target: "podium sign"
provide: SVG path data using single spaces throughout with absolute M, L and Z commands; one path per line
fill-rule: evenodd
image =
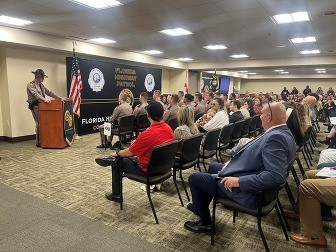
M 40 127 L 40 132 L 41 148 L 64 148 L 72 143 L 74 132 L 74 123 L 73 116 L 72 99 L 67 99 L 63 100 L 61 98 L 54 100 L 52 100 L 50 104 L 46 103 L 39 103 Z

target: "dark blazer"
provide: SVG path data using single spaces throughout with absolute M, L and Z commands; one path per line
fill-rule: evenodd
M 240 120 L 243 120 L 244 118 L 244 117 L 241 112 L 242 111 L 238 111 L 236 112 L 235 112 L 229 116 L 229 123 L 234 123 Z
M 230 176 L 239 177 L 239 188 L 233 188 L 233 192 L 226 191 L 227 195 L 231 198 L 244 206 L 252 209 L 255 208 L 256 200 L 256 196 L 253 192 L 274 187 L 279 186 L 285 182 L 287 175 L 287 168 L 288 164 L 294 161 L 296 148 L 294 138 L 292 134 L 286 125 L 273 128 L 254 140 L 245 145 L 231 160 L 225 169 L 219 172 L 218 176 L 222 177 L 226 177 Z

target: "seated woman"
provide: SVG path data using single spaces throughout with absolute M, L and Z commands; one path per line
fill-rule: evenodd
M 179 141 L 184 139 L 188 137 L 199 133 L 198 129 L 194 123 L 194 112 L 192 107 L 190 106 L 184 106 L 179 109 L 177 116 L 178 125 L 180 125 L 175 129 L 174 134 L 174 139 Z
M 216 112 L 214 116 L 207 122 L 202 126 L 201 125 L 197 125 L 200 132 L 204 132 L 204 133 L 214 129 L 218 129 L 221 128 L 226 125 L 229 124 L 229 118 L 224 107 L 224 103 L 222 99 L 218 98 L 214 98 L 212 104 L 213 105 L 212 110 L 214 110 Z
M 261 109 L 263 108 L 262 103 L 262 101 L 260 97 L 258 96 L 256 97 L 255 97 L 253 101 L 254 103 L 254 110 L 256 114 L 261 114 Z

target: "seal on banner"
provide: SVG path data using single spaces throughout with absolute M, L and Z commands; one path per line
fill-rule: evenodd
M 100 92 L 103 88 L 105 83 L 104 76 L 101 70 L 97 68 L 93 68 L 90 72 L 88 80 L 88 82 L 92 90 L 96 92 Z

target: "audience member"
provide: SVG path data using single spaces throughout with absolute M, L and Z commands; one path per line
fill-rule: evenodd
M 183 106 L 183 107 L 179 109 L 177 116 L 178 124 L 179 126 L 175 129 L 174 134 L 174 139 L 179 141 L 184 139 L 192 135 L 198 134 L 199 132 L 195 124 L 194 123 L 194 113 L 193 109 L 189 106 Z
M 229 119 L 229 123 L 234 123 L 240 120 L 243 120 L 244 118 L 240 110 L 241 106 L 241 102 L 237 100 L 235 100 L 231 102 L 230 106 L 230 110 L 232 113 L 230 115 Z
M 119 123 L 121 117 L 129 115 L 132 115 L 132 107 L 126 101 L 128 96 L 124 93 L 120 93 L 119 96 L 118 101 L 119 99 L 119 104 L 114 110 L 109 120 L 109 121 L 112 125 L 112 127 L 116 127 Z M 100 133 L 101 143 L 102 144 L 97 146 L 97 148 L 108 148 L 113 147 L 111 143 L 113 138 L 113 134 L 106 139 L 104 135 L 104 124 L 98 126 Z M 120 148 L 120 143 L 116 142 L 114 146 L 116 148 Z
M 224 104 L 223 100 L 219 98 L 214 98 L 212 104 L 213 106 L 211 110 L 213 110 L 215 113 L 213 117 L 202 126 L 198 126 L 199 131 L 202 132 L 207 132 L 210 130 L 217 129 L 221 128 L 229 123 L 229 119 L 227 114 L 225 110 L 224 109 Z
M 146 108 L 148 105 L 147 98 L 148 100 L 148 94 L 146 92 L 142 92 L 140 95 L 139 99 L 140 103 L 141 104 L 139 104 L 135 107 L 133 111 L 133 115 L 137 118 L 140 114 L 145 114 L 147 113 Z
M 184 97 L 183 102 L 185 106 L 191 106 L 194 110 L 195 105 L 193 101 L 194 101 L 194 96 L 188 93 L 184 95 Z
M 180 108 L 178 105 L 178 95 L 174 94 L 170 96 L 169 97 L 167 100 L 168 100 L 168 104 L 169 104 L 164 113 L 163 117 L 163 121 L 167 122 L 172 119 L 177 118 L 177 115 L 178 111 Z
M 321 87 L 318 87 L 317 91 L 316 89 L 316 94 L 321 95 L 323 95 L 323 91 Z
M 256 111 L 255 113 L 252 103 L 252 99 L 248 98 L 246 100 L 245 98 L 244 106 L 247 110 L 249 113 L 250 117 L 252 117 L 256 115 Z
M 182 91 L 178 91 L 178 104 L 180 108 L 183 104 L 184 92 Z
M 105 194 L 106 199 L 117 202 L 120 202 L 120 158 L 117 157 L 122 157 L 124 171 L 130 173 L 142 175 L 147 171 L 147 167 L 151 151 L 157 145 L 172 141 L 174 137 L 171 128 L 166 123 L 162 121 L 164 110 L 162 106 L 159 102 L 153 102 L 147 106 L 147 117 L 151 124 L 149 128 L 139 134 L 139 135 L 129 148 L 115 152 L 112 152 L 112 157 L 101 158 L 97 158 L 96 161 L 100 166 L 112 166 L 112 192 Z
M 296 87 L 293 87 L 293 90 L 291 92 L 292 95 L 297 95 L 299 93 Z
M 290 95 L 289 94 L 289 92 L 286 88 L 285 86 L 281 93 L 282 94 L 286 96 Z
M 330 96 L 335 96 L 335 93 L 333 89 L 331 88 L 333 87 L 329 87 L 328 92 L 327 90 L 327 95 Z
M 164 109 L 165 107 L 165 106 L 163 102 L 161 100 L 161 91 L 159 90 L 154 90 L 153 93 L 153 101 L 159 102 L 162 106 Z
M 202 103 L 202 98 L 201 94 L 195 94 L 194 101 L 195 105 L 194 106 L 194 112 L 195 116 L 200 114 L 204 114 L 206 112 L 206 108 L 205 107 Z
M 248 143 L 225 165 L 218 163 L 211 163 L 209 169 L 210 174 L 204 173 L 195 173 L 190 175 L 189 180 L 193 203 L 189 204 L 187 208 L 200 217 L 200 221 L 187 221 L 184 225 L 185 228 L 193 232 L 200 232 L 211 233 L 211 223 L 210 212 L 208 207 L 214 196 L 214 188 L 217 183 L 218 196 L 222 198 L 233 200 L 248 208 L 254 209 L 257 204 L 257 197 L 255 193 L 260 190 L 270 189 L 281 185 L 286 181 L 288 164 L 293 162 L 295 157 L 295 144 L 294 139 L 290 131 L 286 125 L 286 111 L 284 106 L 280 103 L 271 103 L 262 109 L 261 119 L 263 127 L 266 131 L 263 135 Z M 222 179 L 218 184 L 213 175 L 217 173 Z
M 304 88 L 303 93 L 306 97 L 310 92 L 311 94 L 311 90 L 308 85 L 307 85 L 305 89 Z
M 258 96 L 256 96 L 253 101 L 254 101 L 254 110 L 256 113 L 257 114 L 261 114 L 261 111 L 263 107 L 262 104 L 262 99 Z

